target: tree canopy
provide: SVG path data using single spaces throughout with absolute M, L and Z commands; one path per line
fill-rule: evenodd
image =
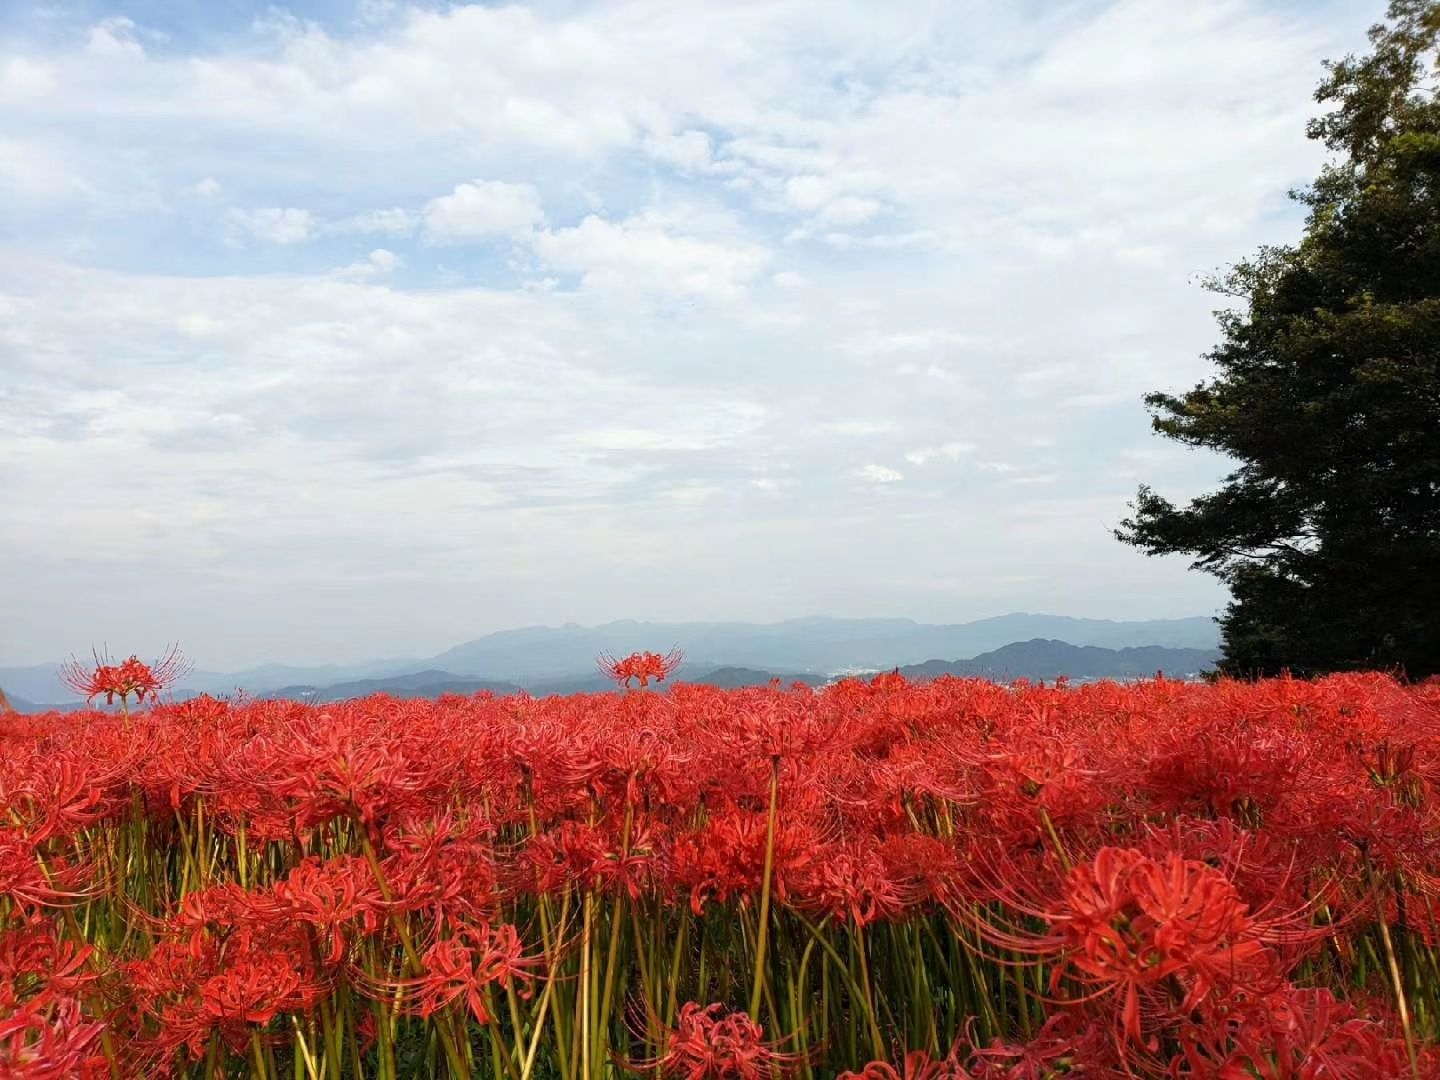
M 1332 152 L 1329 163 L 1310 187 L 1293 195 L 1309 208 L 1303 237 L 1294 246 L 1263 248 L 1212 285 L 1237 302 L 1218 314 L 1221 342 L 1208 354 L 1218 374 L 1179 396 L 1158 392 L 1146 396 L 1154 430 L 1181 443 L 1218 450 L 1238 463 L 1217 489 L 1180 506 L 1143 486 L 1116 535 L 1152 554 L 1182 553 L 1229 585 L 1232 598 L 1221 621 L 1225 673 L 1240 675 L 1384 668 L 1419 677 L 1440 673 L 1440 94 L 1440 0 L 1394 0 L 1385 23 L 1370 30 L 1371 52 L 1330 64 L 1315 97 L 1326 109 L 1308 130 Z

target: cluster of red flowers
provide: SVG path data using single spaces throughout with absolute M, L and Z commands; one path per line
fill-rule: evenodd
M 893 675 L 831 686 L 722 690 L 674 683 L 663 693 L 362 700 L 332 705 L 198 699 L 118 716 L 96 711 L 0 724 L 0 1076 L 280 1074 L 326 1077 L 405 1074 L 599 1080 L 625 1068 L 683 1080 L 818 1080 L 846 1071 L 865 1080 L 1022 1080 L 1061 1076 L 1269 1078 L 1440 1077 L 1440 683 L 1407 686 L 1377 675 L 1202 685 L 1165 681 L 1054 687 L 946 679 L 915 685 Z M 657 680 L 674 668 L 667 657 L 642 656 L 615 676 Z
M 88 964 L 92 949 L 59 939 L 54 926 L 35 914 L 13 919 L 10 929 L 0 939 L 0 1075 L 63 1079 L 97 1069 L 104 1061 L 95 1051 L 105 1025 L 82 1015 L 81 996 L 97 977 Z

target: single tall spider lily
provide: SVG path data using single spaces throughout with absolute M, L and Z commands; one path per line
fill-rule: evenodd
M 640 687 L 647 687 L 651 680 L 662 682 L 679 667 L 685 658 L 683 653 L 677 646 L 663 656 L 652 651 L 636 652 L 619 660 L 607 653 L 601 654 L 597 661 L 600 672 L 629 689 L 632 680 L 638 680 Z

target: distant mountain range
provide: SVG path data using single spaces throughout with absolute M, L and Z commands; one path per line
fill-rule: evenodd
M 319 703 L 339 701 L 380 693 L 403 699 L 415 698 L 434 699 L 446 694 L 470 695 L 486 691 L 500 695 L 525 691 L 537 696 L 614 691 L 616 683 L 597 672 L 584 676 L 519 684 L 467 678 L 443 671 L 429 670 L 400 676 L 344 682 L 327 686 L 295 685 L 268 692 L 263 696 L 270 699 L 291 699 Z M 797 682 L 818 686 L 828 681 L 825 675 L 814 673 L 780 673 L 749 668 L 722 667 L 692 675 L 683 671 L 675 677 L 677 681 L 728 688 L 766 685 L 776 679 L 786 684 Z
M 1013 642 L 1042 638 L 1115 649 L 1151 645 L 1179 648 L 1214 648 L 1218 642 L 1215 622 L 1207 617 L 1140 622 L 1118 622 L 1028 614 L 1014 614 L 967 623 L 943 625 L 922 624 L 906 619 L 798 619 L 772 624 L 722 623 L 665 624 L 624 621 L 591 628 L 572 625 L 500 632 L 454 647 L 430 659 L 431 667 L 456 673 L 518 680 L 556 676 L 589 669 L 600 652 L 622 655 L 635 650 L 681 646 L 695 666 L 747 666 L 765 669 L 835 672 L 851 668 L 888 668 L 938 657 L 971 657 Z
M 934 660 L 891 668 L 912 680 L 925 681 L 943 676 L 990 678 L 999 681 L 1055 679 L 1064 676 L 1077 683 L 1091 680 L 1145 678 L 1161 673 L 1173 678 L 1194 678 L 1213 667 L 1219 655 L 1217 650 L 1142 646 L 1116 650 L 1095 646 L 1077 646 L 1058 640 L 1035 639 L 1025 642 L 1016 642 L 966 660 Z M 398 698 L 434 699 L 446 694 L 472 695 L 486 690 L 501 696 L 523 690 L 538 696 L 614 690 L 614 684 L 597 671 L 559 679 L 514 682 L 472 678 L 437 669 L 320 685 L 300 682 L 261 693 L 262 698 L 328 703 L 383 693 Z M 837 674 L 729 666 L 706 669 L 687 664 L 676 676 L 678 681 L 729 688 L 765 685 L 773 681 L 819 686 L 833 680 Z M 14 707 L 22 714 L 75 705 L 40 705 L 12 696 Z M 873 672 L 856 670 L 848 673 L 865 676 Z
M 1212 668 L 1219 655 L 1216 650 L 1141 646 L 1115 650 L 1094 646 L 1077 646 L 1058 640 L 1037 639 L 1010 644 L 969 659 L 951 661 L 933 660 L 897 668 L 900 674 L 919 682 L 944 676 L 981 677 L 1000 681 L 1053 679 L 1064 676 L 1078 683 L 1086 680 L 1144 678 L 1163 673 L 1174 678 L 1193 678 Z M 500 695 L 524 690 L 538 696 L 613 690 L 615 684 L 597 673 L 568 679 L 531 681 L 521 684 L 467 678 L 436 669 L 399 676 L 344 682 L 324 687 L 297 685 L 267 693 L 265 697 L 329 703 L 382 692 L 398 698 L 435 698 L 447 693 L 472 694 L 487 690 Z M 733 665 L 695 672 L 688 665 L 675 676 L 679 681 L 728 688 L 766 685 L 773 681 L 819 686 L 833 677 L 817 672 L 781 672 Z
M 1002 681 L 1017 679 L 1052 679 L 1064 676 L 1074 681 L 1152 677 L 1159 673 L 1179 678 L 1194 677 L 1212 668 L 1219 657 L 1218 650 L 1143 646 L 1115 650 L 1092 646 L 1076 646 L 1063 641 L 1036 639 L 1026 642 L 1017 642 L 967 660 L 949 661 L 936 660 L 900 667 L 900 673 L 911 679 L 922 680 L 944 675 L 985 677 Z
M 457 692 L 524 687 L 534 692 L 573 692 L 605 686 L 594 667 L 600 653 L 623 655 L 642 649 L 683 648 L 688 659 L 682 679 L 764 680 L 761 675 L 816 680 L 847 671 L 927 668 L 932 664 L 993 664 L 987 672 L 999 677 L 1104 677 L 1053 669 L 1060 659 L 1043 664 L 1038 656 L 985 658 L 1009 645 L 1043 642 L 1102 651 L 1187 650 L 1213 653 L 1219 642 L 1215 622 L 1207 617 L 1128 622 L 1018 613 L 963 624 L 925 624 L 906 619 L 801 618 L 772 624 L 614 622 L 590 628 L 573 624 L 502 631 L 448 649 L 434 657 L 384 660 L 347 665 L 302 666 L 271 664 L 231 673 L 194 671 L 179 690 L 227 694 L 240 690 L 259 696 L 323 691 L 351 696 L 379 690 L 412 693 L 447 684 Z M 26 702 L 67 702 L 75 698 L 58 680 L 58 664 L 0 668 L 0 688 Z M 1139 668 L 1105 672 L 1112 677 L 1177 670 L 1191 661 L 1136 656 L 1116 662 Z M 1105 668 L 1098 656 L 1081 653 L 1062 662 Z

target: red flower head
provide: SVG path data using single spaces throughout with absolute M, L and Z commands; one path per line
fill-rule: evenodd
M 1066 962 L 1052 971 L 1052 990 L 1066 974 L 1091 987 L 1094 995 L 1117 994 L 1120 1000 L 1119 1021 L 1128 1040 L 1140 1043 L 1142 1004 L 1187 1015 L 1210 996 L 1269 990 L 1278 984 L 1276 956 L 1268 946 L 1274 927 L 1256 921 L 1230 881 L 1220 870 L 1172 853 L 1155 860 L 1136 850 L 1102 847 L 1092 862 L 1076 866 L 1065 881 L 1061 901 L 1046 913 Z
M 329 947 L 326 962 L 334 965 L 343 958 L 347 941 L 347 931 L 358 923 L 368 929 L 378 925 L 377 912 L 382 905 L 382 898 L 366 863 L 355 857 L 340 857 L 325 862 L 312 855 L 299 863 L 285 879 L 276 883 L 272 891 L 278 910 L 284 917 L 301 921 L 321 930 L 328 931 Z
M 199 1009 L 204 1023 L 219 1034 L 233 1050 L 243 1050 L 250 1042 L 252 1032 L 266 1027 L 278 1015 L 285 1012 L 301 1012 L 316 1005 L 322 993 L 320 984 L 312 981 L 302 965 L 279 949 L 272 952 L 260 945 L 241 950 L 238 956 L 226 958 L 226 966 L 199 986 Z
M 1333 1077 L 1337 1080 L 1382 1080 L 1412 1076 L 1402 1039 L 1387 1032 L 1380 1022 L 1359 1015 L 1353 1006 L 1337 1000 L 1329 990 L 1287 988 L 1275 994 L 1264 1017 L 1249 1026 L 1261 1031 L 1242 1031 L 1239 1041 L 1243 1049 L 1235 1056 L 1254 1071 L 1248 1074 L 1275 1080 L 1294 1078 Z
M 28 1080 L 64 1080 L 77 1077 L 86 1078 L 104 1076 L 104 1058 L 94 1052 L 105 1025 L 85 1020 L 78 1000 L 64 999 L 46 1008 L 38 1000 L 0 1019 L 0 1077 L 24 1077 Z
M 960 1060 L 957 1046 L 943 1059 L 933 1058 L 926 1050 L 915 1050 L 907 1053 L 900 1068 L 886 1061 L 872 1061 L 859 1072 L 844 1072 L 837 1080 L 972 1080 L 972 1076 Z
M 174 645 L 151 666 L 134 655 L 117 664 L 104 654 L 93 653 L 93 668 L 73 658 L 60 672 L 62 681 L 75 692 L 84 695 L 88 702 L 104 694 L 107 704 L 113 704 L 117 696 L 124 704 L 132 695 L 138 705 L 147 699 L 157 700 L 159 692 L 172 686 L 190 670 L 190 664 Z
M 719 1003 L 703 1007 L 693 1001 L 682 1006 L 677 1027 L 664 1035 L 662 1056 L 642 1067 L 657 1068 L 666 1077 L 676 1080 L 774 1080 L 785 1075 L 791 1066 L 799 1060 L 797 1055 L 781 1052 L 765 1042 L 763 1028 L 742 1011 L 729 1011 Z
M 649 685 L 650 680 L 662 681 L 679 667 L 685 658 L 683 653 L 677 646 L 663 656 L 652 651 L 636 652 L 618 660 L 607 652 L 598 657 L 598 666 L 602 673 L 629 688 L 632 679 L 638 679 L 640 686 L 644 687 Z
M 81 901 L 85 895 L 84 883 L 89 871 L 87 864 L 79 861 L 69 862 L 53 856 L 45 866 L 38 856 L 39 850 L 31 839 L 14 832 L 0 831 L 0 899 L 17 906 L 23 911 L 60 906 Z
M 74 997 L 99 976 L 88 969 L 93 949 L 58 937 L 55 926 L 43 917 L 35 916 L 0 934 L 0 1012 L 17 1009 L 25 997 L 46 1001 Z
M 527 989 L 533 978 L 529 970 L 536 960 L 523 957 L 521 943 L 514 925 L 505 924 L 495 927 L 461 926 L 455 936 L 437 941 L 426 952 L 423 959 L 424 975 L 405 984 L 419 992 L 419 1014 L 426 1018 L 462 998 L 478 1022 L 485 1023 L 491 1018 L 486 1005 L 486 988 L 492 984 L 508 988 L 519 980 Z

